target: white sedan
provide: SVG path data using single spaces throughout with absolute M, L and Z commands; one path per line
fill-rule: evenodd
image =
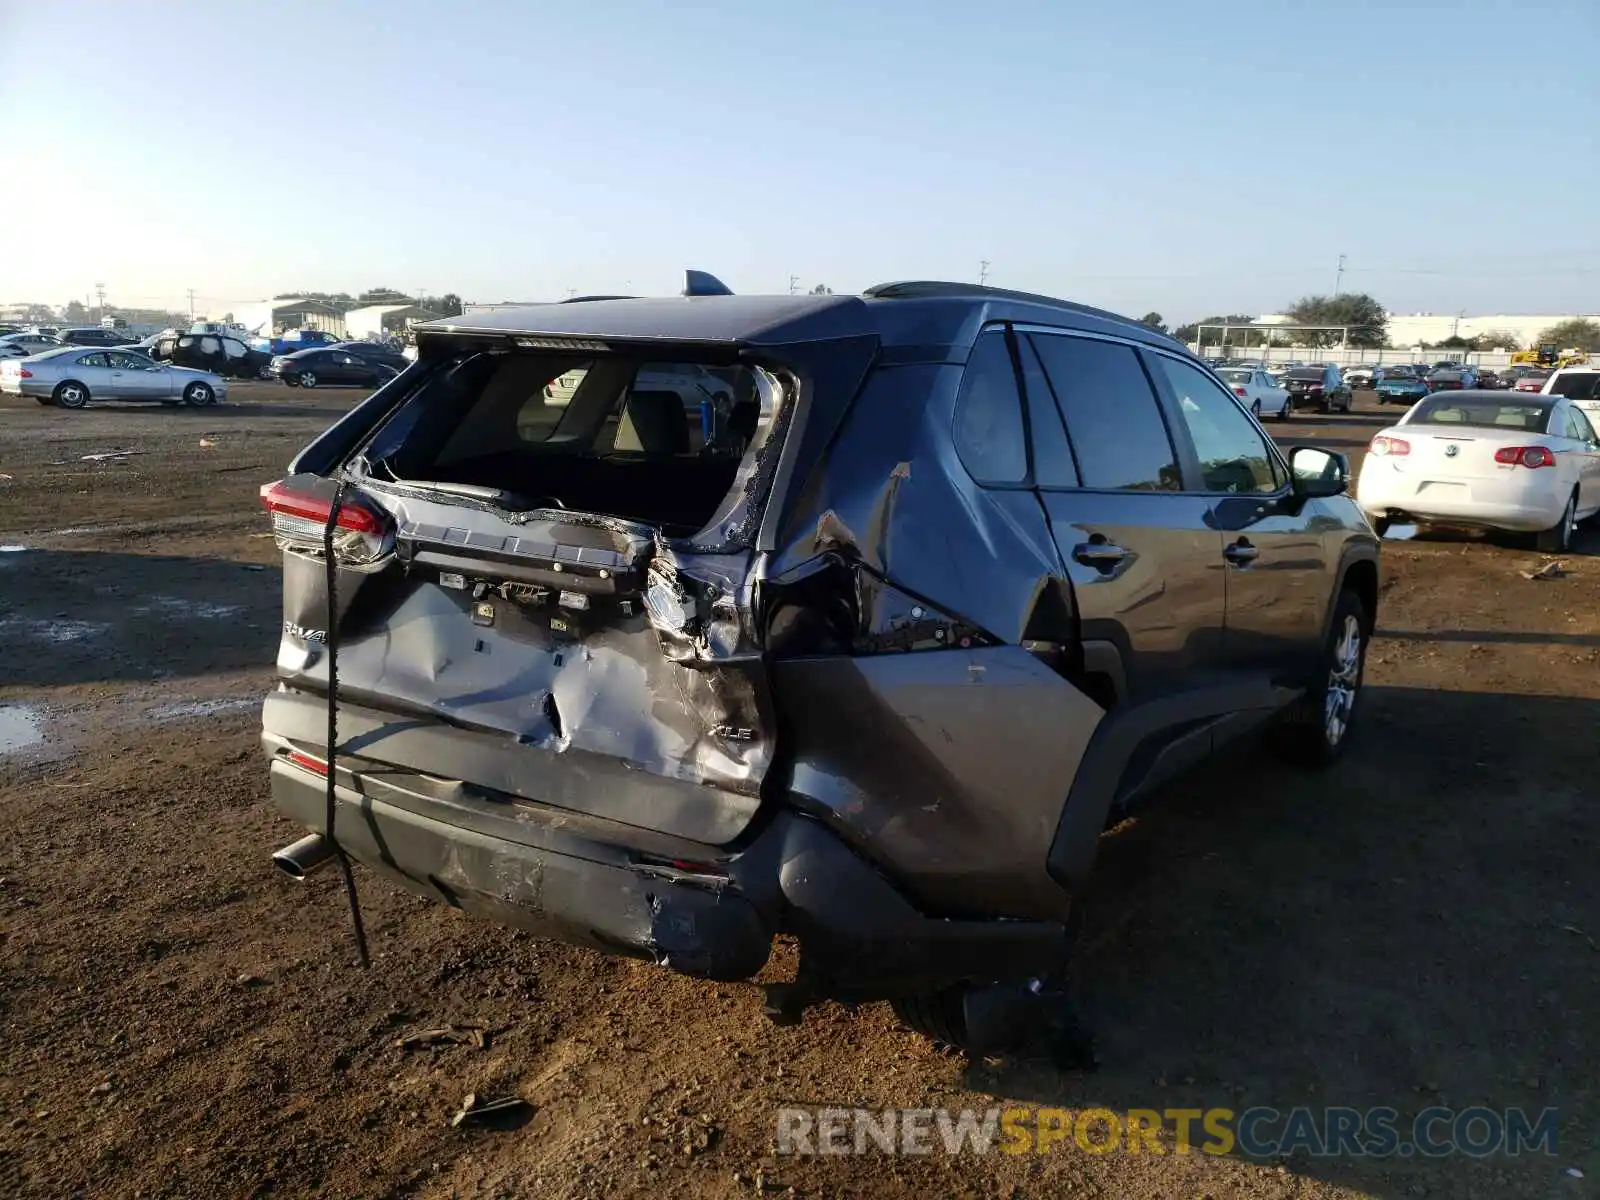
M 1290 411 L 1287 391 L 1263 368 L 1225 367 L 1217 369 L 1217 374 L 1258 420 L 1268 415 L 1287 420 Z
M 1359 473 L 1357 501 L 1381 535 L 1392 520 L 1535 533 L 1539 550 L 1566 552 L 1578 522 L 1600 512 L 1600 437 L 1581 410 L 1563 397 L 1469 390 L 1437 393 L 1418 401 L 1396 424 L 1375 434 Z

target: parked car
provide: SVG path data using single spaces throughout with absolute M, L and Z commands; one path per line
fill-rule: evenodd
M 1352 389 L 1359 388 L 1371 388 L 1377 366 L 1369 364 L 1359 364 L 1344 368 L 1342 372 L 1342 378 L 1345 384 Z
M 1477 390 L 1501 390 L 1509 388 L 1509 382 L 1503 382 L 1500 376 L 1493 369 L 1477 368 Z
M 1427 375 L 1426 380 L 1430 392 L 1445 390 L 1474 390 L 1478 386 L 1475 368 L 1461 364 L 1454 364 L 1446 367 L 1437 367 Z
M 402 351 L 382 343 L 367 341 L 348 341 L 335 344 L 328 348 L 389 367 L 397 372 L 405 370 L 411 362 Z
M 284 625 L 262 732 L 275 805 L 310 835 L 274 856 L 297 879 L 343 854 L 424 896 L 546 935 L 717 980 L 755 977 L 780 932 L 799 942 L 795 979 L 768 987 L 769 1011 L 788 1022 L 823 999 L 891 1000 L 908 1024 L 961 1046 L 993 1048 L 1049 1023 L 1061 1004 L 1069 915 L 1089 876 L 1101 831 L 1161 782 L 1252 725 L 1270 725 L 1273 745 L 1315 767 L 1347 750 L 1378 600 L 1378 541 L 1349 494 L 1344 456 L 1312 446 L 1281 453 L 1224 385 L 1179 343 L 1138 322 L 1051 299 L 961 284 L 899 283 L 854 296 L 730 296 L 587 302 L 467 314 L 421 330 L 412 388 L 381 390 L 305 448 L 262 496 L 284 557 Z M 699 444 L 679 395 L 635 386 L 647 359 L 660 372 L 728 371 L 735 408 L 757 416 L 748 449 Z M 579 360 L 587 370 L 564 404 L 549 404 L 542 389 Z M 331 525 L 334 571 L 321 559 Z
M 63 343 L 56 336 L 32 332 L 0 336 L 0 344 L 21 348 L 26 354 L 36 354 L 60 347 Z
M 1519 377 L 1513 386 L 1513 390 L 1520 392 L 1526 392 L 1539 393 L 1554 372 L 1546 369 L 1535 369 L 1527 372 Z
M 269 340 L 266 348 L 272 356 L 284 356 L 308 349 L 333 346 L 341 341 L 334 334 L 314 329 L 303 329 L 288 333 L 282 334 Z
M 1403 372 L 1399 369 L 1384 369 L 1383 376 L 1374 383 L 1373 388 L 1380 404 L 1402 403 L 1409 405 L 1430 394 L 1425 380 L 1408 371 Z
M 43 404 L 72 409 L 82 408 L 92 400 L 111 400 L 183 403 L 198 407 L 210 405 L 227 396 L 226 382 L 214 374 L 157 363 L 142 354 L 122 349 L 91 349 L 79 347 L 63 347 L 27 358 L 0 361 L 0 392 L 33 397 Z
M 149 352 L 157 360 L 240 379 L 258 379 L 265 373 L 270 357 L 263 352 L 252 349 L 239 339 L 230 335 L 167 332 L 157 337 Z
M 34 351 L 16 344 L 0 340 L 0 359 L 7 358 L 21 358 L 30 356 Z
M 1541 385 L 1541 394 L 1565 397 L 1584 413 L 1591 424 L 1600 427 L 1600 367 L 1590 366 L 1560 368 Z
M 68 328 L 62 329 L 57 336 L 61 344 L 87 346 L 121 346 L 139 340 L 120 329 L 96 326 Z
M 1531 532 L 1540 550 L 1565 553 L 1577 523 L 1600 511 L 1600 441 L 1587 417 L 1570 401 L 1560 396 L 1514 396 L 1478 390 L 1436 393 L 1420 401 L 1395 424 L 1373 437 L 1357 486 L 1357 500 L 1381 533 L 1394 520 Z
M 289 386 L 311 387 L 331 385 L 343 385 L 376 388 L 394 378 L 398 372 L 393 367 L 338 349 L 318 348 L 272 358 L 268 367 L 269 375 L 280 379 Z
M 1317 408 L 1324 412 L 1350 412 L 1353 406 L 1352 390 L 1344 383 L 1339 368 L 1330 365 L 1295 368 L 1287 372 L 1282 381 L 1291 405 L 1296 409 Z
M 1264 369 L 1236 368 L 1221 368 L 1216 373 L 1251 411 L 1258 420 L 1265 416 L 1274 416 L 1282 421 L 1292 415 L 1288 392 Z

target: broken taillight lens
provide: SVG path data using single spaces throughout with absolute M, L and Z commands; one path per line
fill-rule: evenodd
M 287 479 L 261 487 L 260 499 L 272 518 L 274 535 L 280 549 L 319 557 L 325 549 L 325 531 L 332 508 L 332 498 L 292 486 Z M 389 514 L 359 492 L 348 492 L 343 499 L 335 524 L 333 542 L 335 559 L 340 565 L 360 569 L 380 565 L 393 552 L 395 525 Z

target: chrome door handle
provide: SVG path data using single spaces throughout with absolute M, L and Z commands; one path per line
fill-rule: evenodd
M 1129 552 L 1125 548 L 1106 542 L 1083 542 L 1074 547 L 1072 554 L 1074 560 L 1083 565 L 1104 569 L 1116 566 L 1128 557 Z
M 1238 566 L 1245 566 L 1255 561 L 1259 554 L 1259 550 L 1244 539 L 1228 546 L 1224 551 L 1224 556 L 1230 564 Z

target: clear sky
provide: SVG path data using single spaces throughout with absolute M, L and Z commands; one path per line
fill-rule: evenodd
M 103 281 L 109 303 L 185 306 L 190 286 L 210 312 L 286 289 L 457 292 L 468 300 L 545 299 L 580 291 L 676 292 L 686 265 L 714 271 L 738 291 L 787 291 L 790 275 L 845 291 L 896 278 L 975 279 L 986 258 L 991 282 L 1179 320 L 1230 311 L 1258 313 L 1334 286 L 1337 256 L 1348 255 L 1345 290 L 1369 290 L 1393 311 L 1558 312 L 1600 309 L 1600 1 L 1275 3 L 873 2 L 546 3 L 539 0 L 408 0 L 257 3 L 0 0 L 0 302 L 81 299 Z

